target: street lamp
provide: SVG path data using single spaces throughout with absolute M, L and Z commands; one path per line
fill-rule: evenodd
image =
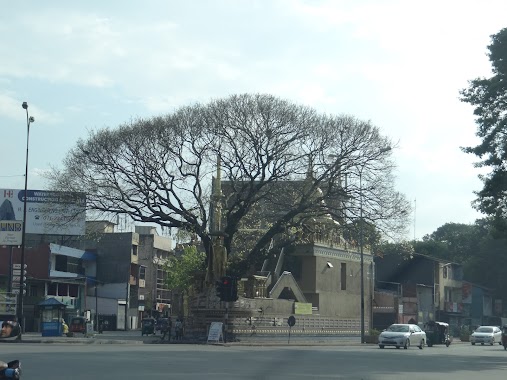
M 35 121 L 33 117 L 28 115 L 28 106 L 27 102 L 22 102 L 22 108 L 26 110 L 27 124 L 27 135 L 26 154 L 25 177 L 24 191 L 23 204 L 23 215 L 22 236 L 21 259 L 21 270 L 19 292 L 18 322 L 20 323 L 22 330 L 24 330 L 23 315 L 23 304 L 24 282 L 25 251 L 26 239 L 26 228 L 27 198 L 27 184 L 28 168 L 29 146 L 29 139 L 30 125 Z
M 364 225 L 363 216 L 363 200 L 362 177 L 362 173 L 365 166 L 364 164 L 359 171 L 359 185 L 360 207 L 360 296 L 361 298 L 360 303 L 361 313 L 360 317 L 361 325 L 361 343 L 365 343 L 365 325 L 364 284 L 364 234 L 363 223 Z M 389 147 L 386 147 L 379 150 L 378 153 L 379 155 L 389 151 L 393 148 Z

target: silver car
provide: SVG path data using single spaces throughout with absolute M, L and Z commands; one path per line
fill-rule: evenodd
M 493 345 L 495 343 L 502 345 L 501 336 L 502 336 L 500 328 L 496 326 L 479 326 L 470 336 L 470 341 L 472 345 L 479 343 L 482 345 L 487 344 Z
M 393 324 L 381 333 L 378 340 L 379 348 L 383 349 L 386 346 L 394 346 L 398 349 L 402 347 L 407 350 L 411 345 L 419 346 L 419 349 L 423 349 L 426 342 L 426 333 L 420 329 L 419 326 L 412 324 Z

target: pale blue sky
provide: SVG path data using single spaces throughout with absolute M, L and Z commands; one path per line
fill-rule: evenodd
M 36 121 L 30 130 L 29 189 L 45 189 L 40 173 L 52 166 L 58 166 L 69 149 L 90 130 L 106 126 L 112 127 L 134 118 L 164 114 L 180 106 L 237 93 L 269 93 L 333 114 L 349 114 L 371 121 L 400 145 L 392 154 L 398 164 L 397 188 L 412 200 L 417 199 L 415 226 L 407 237 L 419 239 L 447 222 L 472 223 L 479 215 L 469 205 L 480 186 L 473 157 L 461 153 L 459 147 L 477 143 L 472 108 L 459 101 L 459 90 L 467 85 L 467 79 L 491 74 L 486 54 L 491 35 L 506 27 L 507 0 L 348 1 L 255 0 L 157 1 L 83 1 L 79 2 L 26 0 L 21 2 L 4 1 L 0 15 L 0 126 L 2 161 L 0 168 L 0 188 L 23 189 L 26 146 L 26 116 L 20 104 L 27 100 L 30 113 Z

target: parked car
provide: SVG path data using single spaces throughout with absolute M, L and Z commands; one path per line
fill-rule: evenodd
M 482 345 L 487 344 L 493 345 L 495 343 L 502 344 L 502 334 L 501 329 L 497 326 L 479 326 L 470 336 L 470 341 L 472 345 L 479 343 Z
M 407 350 L 411 345 L 415 345 L 419 347 L 419 349 L 423 349 L 427 340 L 426 333 L 419 328 L 419 326 L 412 324 L 392 324 L 379 335 L 379 341 L 378 339 L 379 348 L 383 349 L 386 346 L 394 346 L 398 349 L 402 347 Z

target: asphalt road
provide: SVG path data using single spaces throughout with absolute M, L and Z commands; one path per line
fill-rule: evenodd
M 507 352 L 500 346 L 472 346 L 468 344 L 456 344 L 449 347 L 439 346 L 424 349 L 412 348 L 407 350 L 388 348 L 381 350 L 374 346 L 300 346 L 260 347 L 197 345 L 155 345 L 123 344 L 119 345 L 61 344 L 0 344 L 0 360 L 22 359 L 24 379 L 78 380 L 91 379 L 185 379 L 338 379 L 458 379 L 462 380 L 482 378 L 495 379 L 505 379 L 507 372 Z

